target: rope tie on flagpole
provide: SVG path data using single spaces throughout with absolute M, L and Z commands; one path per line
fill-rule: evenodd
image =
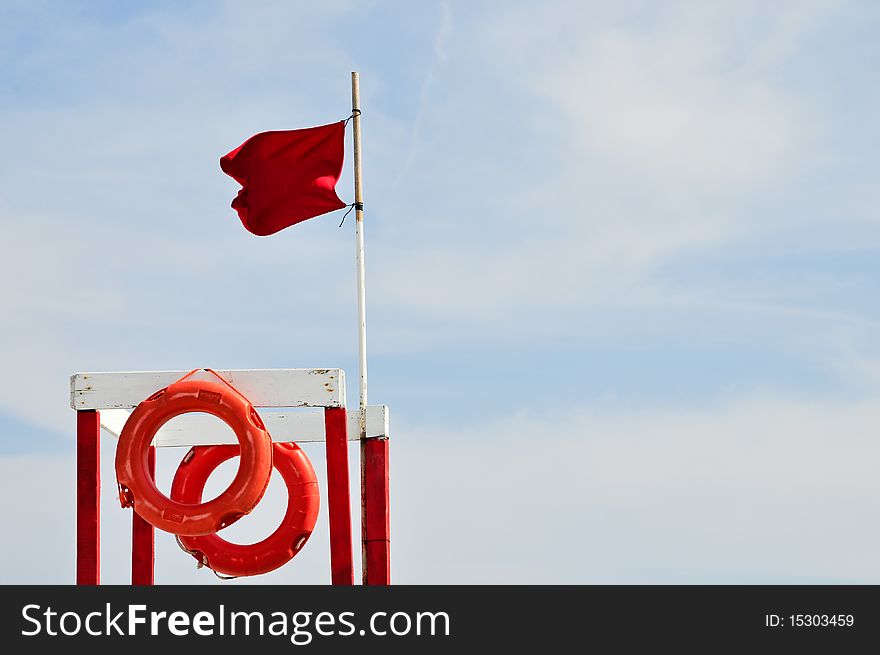
M 360 109 L 353 109 L 351 115 L 347 118 L 344 121 L 344 126 L 347 126 L 348 122 L 352 120 L 355 116 L 360 116 L 362 112 L 361 111 Z
M 348 205 L 348 209 L 343 216 L 338 228 L 342 227 L 347 217 L 354 208 L 360 211 L 364 211 L 364 206 L 362 202 L 356 202 Z M 349 117 L 344 120 L 344 126 L 346 126 L 353 118 L 362 114 L 360 109 L 355 108 Z
M 345 220 L 352 210 L 355 209 L 362 211 L 364 210 L 364 204 L 360 202 L 355 202 L 348 205 L 348 209 L 343 216 L 342 220 L 339 225 L 340 229 L 343 225 Z

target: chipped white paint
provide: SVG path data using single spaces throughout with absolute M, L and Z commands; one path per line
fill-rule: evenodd
M 295 369 L 217 370 L 218 374 L 242 393 L 255 407 L 345 407 L 345 382 L 343 369 Z M 188 371 L 137 371 L 133 372 L 114 372 L 80 373 L 71 376 L 71 408 L 78 410 L 131 409 L 153 393 L 183 377 Z M 207 372 L 201 371 L 195 375 L 210 376 Z
M 355 191 L 356 255 L 357 285 L 359 362 L 359 407 L 361 411 L 357 434 L 366 439 L 366 409 L 368 400 L 367 371 L 366 312 L 365 294 L 364 233 L 363 190 L 361 156 L 361 116 L 359 90 L 359 76 L 357 72 L 351 72 L 352 92 L 353 155 Z
M 154 444 L 158 447 L 185 446 L 236 443 L 235 436 L 229 428 L 213 417 L 200 413 L 182 415 L 161 428 L 156 435 Z M 260 414 L 274 442 L 323 442 L 325 438 L 323 411 L 299 410 L 291 412 L 263 411 Z M 388 438 L 389 413 L 387 406 L 370 406 L 366 408 L 367 428 L 367 437 Z M 116 436 L 120 434 L 130 413 L 120 408 L 100 411 L 101 424 L 107 431 Z M 358 440 L 359 410 L 347 410 L 349 440 Z

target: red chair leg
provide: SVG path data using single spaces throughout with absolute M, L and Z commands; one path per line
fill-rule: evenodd
M 363 585 L 390 585 L 390 526 L 389 503 L 389 442 L 387 438 L 369 438 L 361 441 L 361 482 Z
M 331 581 L 333 585 L 354 585 L 351 513 L 350 498 L 347 429 L 347 418 L 345 408 L 325 408 L 325 419 L 329 522 L 331 561 Z
M 77 531 L 76 554 L 76 585 L 98 585 L 100 581 L 100 416 L 98 411 L 92 410 L 77 411 Z
M 131 580 L 133 585 L 154 585 L 155 539 L 155 530 L 153 526 L 142 518 L 136 512 L 132 511 L 132 569 Z M 156 448 L 151 446 L 149 450 L 148 459 L 149 472 L 155 477 L 156 455 Z

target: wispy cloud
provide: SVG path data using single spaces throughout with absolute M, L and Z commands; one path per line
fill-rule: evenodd
M 407 152 L 403 161 L 391 186 L 392 191 L 397 190 L 405 179 L 415 160 L 419 146 L 422 116 L 431 100 L 431 95 L 433 91 L 433 83 L 436 68 L 448 60 L 447 44 L 453 29 L 452 12 L 450 2 L 445 0 L 439 3 L 440 17 L 433 45 L 434 56 L 427 68 L 420 87 L 418 104 L 410 127 Z
M 356 352 L 351 234 L 328 216 L 264 240 L 245 234 L 228 204 L 237 188 L 217 170 L 217 157 L 258 130 L 324 123 L 346 115 L 348 70 L 362 71 L 368 199 L 368 309 L 375 399 L 394 408 L 395 567 L 400 581 L 860 581 L 875 580 L 870 521 L 878 378 L 878 232 L 876 43 L 859 6 L 820 2 L 649 3 L 433 4 L 391 7 L 345 3 L 141 5 L 110 11 L 25 3 L 1 9 L 0 118 L 4 119 L 0 223 L 6 248 L 1 262 L 0 409 L 11 427 L 0 442 L 0 474 L 50 516 L 60 544 L 71 540 L 70 510 L 41 484 L 49 478 L 70 489 L 72 461 L 5 445 L 50 430 L 69 437 L 68 375 L 77 370 L 354 365 Z M 70 570 L 69 552 L 27 553 L 10 541 L 3 556 L 28 556 L 15 581 L 60 581 Z M 127 514 L 113 508 L 111 483 L 106 507 L 111 579 L 124 583 Z M 162 541 L 160 578 L 201 581 L 171 542 Z M 318 534 L 309 570 L 286 571 L 269 580 L 323 581 L 325 550 Z M 7 508 L 0 518 L 29 536 L 39 528 L 34 516 Z M 440 460 L 456 452 L 454 490 Z M 275 519 L 255 518 L 255 535 Z M 453 527 L 438 541 L 437 525 Z M 112 441 L 104 458 L 112 471 Z

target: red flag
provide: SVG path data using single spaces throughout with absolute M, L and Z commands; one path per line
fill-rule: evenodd
M 243 144 L 220 159 L 220 168 L 241 184 L 242 188 L 232 203 L 246 229 L 255 235 L 266 236 L 308 219 L 347 206 L 337 196 L 335 188 L 342 171 L 344 156 L 344 120 L 330 125 L 295 130 L 262 132 L 248 139 Z

